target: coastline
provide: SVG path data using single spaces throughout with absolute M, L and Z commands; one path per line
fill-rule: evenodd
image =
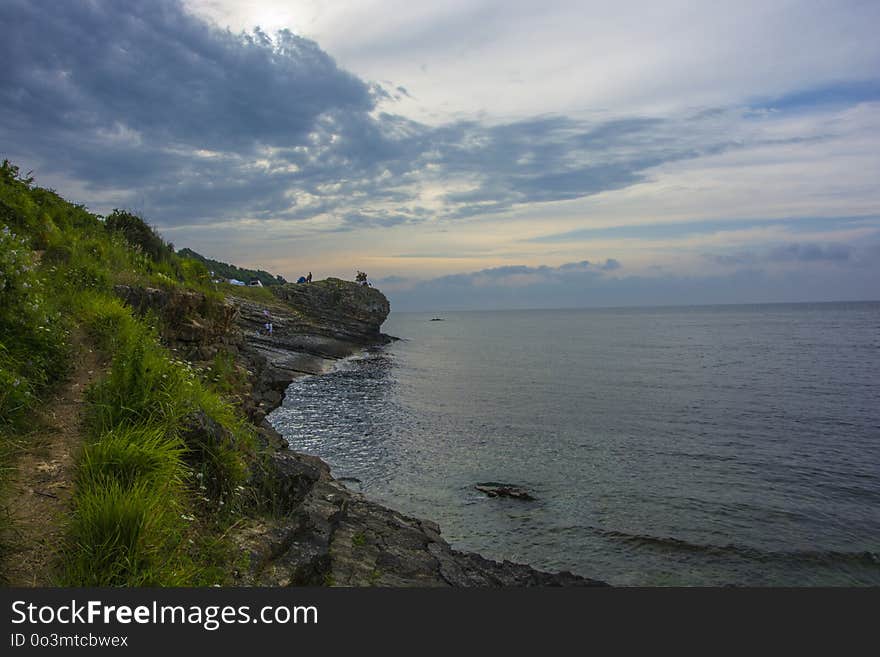
M 365 498 L 331 475 L 329 465 L 318 457 L 296 452 L 265 418 L 283 403 L 285 389 L 299 376 L 324 374 L 340 361 L 397 339 L 378 331 L 387 313 L 387 300 L 376 290 L 384 303 L 371 320 L 358 325 L 350 320 L 359 311 L 344 303 L 322 307 L 319 318 L 300 293 L 310 290 L 301 287 L 294 298 L 271 308 L 274 331 L 271 337 L 259 334 L 264 308 L 249 300 L 237 298 L 238 355 L 254 378 L 249 415 L 272 452 L 267 465 L 268 475 L 279 482 L 275 516 L 269 521 L 246 521 L 232 538 L 249 557 L 248 568 L 236 574 L 240 584 L 267 586 L 313 585 L 411 587 L 415 586 L 495 587 L 502 586 L 604 586 L 603 582 L 565 572 L 549 573 L 510 561 L 496 562 L 478 554 L 455 550 L 442 536 L 440 528 L 434 521 L 408 516 Z

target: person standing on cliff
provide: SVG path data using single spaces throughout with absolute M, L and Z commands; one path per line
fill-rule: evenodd
M 306 282 L 309 283 L 313 282 L 312 281 L 312 274 L 313 273 L 309 272 L 306 278 Z

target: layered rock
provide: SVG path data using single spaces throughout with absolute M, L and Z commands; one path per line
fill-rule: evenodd
M 238 309 L 237 327 L 245 338 L 240 355 L 254 376 L 253 395 L 259 408 L 266 413 L 280 405 L 284 391 L 291 381 L 299 376 L 326 372 L 336 361 L 352 354 L 369 345 L 384 343 L 392 339 L 379 331 L 390 310 L 389 302 L 382 293 L 375 289 L 332 278 L 307 284 L 288 284 L 271 288 L 277 300 L 272 302 L 258 302 L 244 298 L 231 297 Z M 268 334 L 263 327 L 269 321 L 272 325 L 272 335 Z M 258 409 L 253 419 L 258 423 L 263 420 Z
M 390 311 L 390 305 L 386 297 L 374 288 L 333 278 L 306 284 L 289 284 L 271 287 L 273 294 L 298 312 L 324 335 L 356 343 L 370 344 L 381 340 L 380 328 Z

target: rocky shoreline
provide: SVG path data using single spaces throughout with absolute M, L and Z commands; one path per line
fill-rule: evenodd
M 443 538 L 436 522 L 410 517 L 369 500 L 332 476 L 328 465 L 319 458 L 291 450 L 265 417 L 282 403 L 285 389 L 296 377 L 326 372 L 335 362 L 371 346 L 386 344 L 394 339 L 379 331 L 390 310 L 387 299 L 378 290 L 335 279 L 305 284 L 290 284 L 273 289 L 274 301 L 257 301 L 241 296 L 229 296 L 222 312 L 193 312 L 175 329 L 174 320 L 182 314 L 169 312 L 167 343 L 190 359 L 208 359 L 219 349 L 235 354 L 237 363 L 249 373 L 249 390 L 242 404 L 270 451 L 262 470 L 254 473 L 255 483 L 273 489 L 272 514 L 244 519 L 237 526 L 232 538 L 248 557 L 246 566 L 234 575 L 240 585 L 273 586 L 329 585 L 406 587 L 413 586 L 493 587 L 508 586 L 601 586 L 605 583 L 565 572 L 549 573 L 508 561 L 496 562 L 476 554 L 454 550 Z M 155 310 L 179 305 L 181 301 L 153 297 L 170 294 L 124 288 L 116 291 L 135 307 Z M 269 318 L 273 327 L 271 336 L 261 329 Z M 198 301 L 184 300 L 184 304 L 197 311 Z M 221 317 L 219 327 L 202 316 Z

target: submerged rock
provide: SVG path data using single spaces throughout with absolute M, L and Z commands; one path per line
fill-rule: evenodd
M 475 485 L 475 489 L 486 494 L 490 497 L 505 497 L 527 501 L 532 501 L 536 499 L 524 488 L 516 485 L 494 482 L 484 482 Z

